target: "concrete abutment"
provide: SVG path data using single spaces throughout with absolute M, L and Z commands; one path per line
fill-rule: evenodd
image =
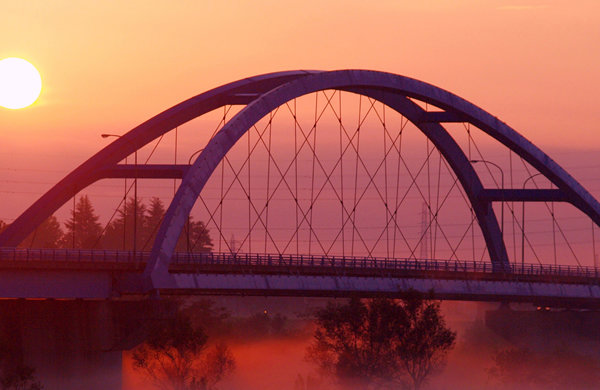
M 122 351 L 130 349 L 143 342 L 153 324 L 166 318 L 173 312 L 165 302 L 154 300 L 131 301 L 93 300 L 35 300 L 18 299 L 0 301 L 0 337 L 5 346 L 13 351 L 12 356 L 35 368 L 37 376 L 47 390 L 56 390 L 85 389 L 92 390 L 121 389 L 122 383 Z

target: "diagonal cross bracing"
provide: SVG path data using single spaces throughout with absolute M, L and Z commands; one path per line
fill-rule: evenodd
M 223 125 L 191 167 L 162 167 L 154 166 L 141 167 L 139 177 L 182 177 L 182 182 L 160 228 L 145 275 L 148 289 L 176 287 L 176 282 L 167 272 L 174 246 L 192 207 L 217 165 L 225 161 L 228 150 L 263 117 L 300 96 L 325 90 L 346 91 L 369 97 L 372 110 L 374 101 L 378 101 L 397 111 L 422 131 L 437 149 L 456 177 L 453 186 L 459 183 L 460 194 L 468 199 L 487 245 L 487 250 L 496 270 L 508 270 L 507 253 L 491 203 L 502 201 L 563 201 L 571 203 L 592 219 L 597 226 L 600 222 L 600 205 L 585 189 L 543 152 L 501 121 L 465 100 L 439 88 L 410 78 L 381 72 L 349 70 L 326 72 L 285 72 L 254 77 L 222 86 L 181 103 L 140 125 L 93 156 L 46 193 L 0 235 L 0 246 L 16 246 L 43 221 L 79 191 L 97 180 L 108 177 L 131 177 L 131 167 L 117 164 L 135 151 L 180 125 L 217 108 L 229 105 L 247 105 L 244 109 Z M 478 128 L 500 142 L 545 176 L 558 189 L 548 190 L 485 189 L 464 153 L 441 124 L 463 122 Z M 362 166 L 370 178 L 367 187 L 372 186 L 374 172 L 387 169 L 386 161 L 373 171 L 362 161 L 357 139 L 346 131 L 340 119 L 340 134 L 347 136 L 347 143 L 340 150 L 350 150 L 357 155 L 356 164 Z M 269 160 L 270 167 L 282 176 L 270 191 L 269 200 L 283 185 L 290 194 L 298 194 L 297 182 L 295 188 L 286 178 L 286 172 L 295 169 L 294 162 L 285 168 Z M 315 155 L 314 163 L 325 175 L 325 182 L 342 202 L 344 197 L 331 179 L 332 170 L 325 167 Z M 373 187 L 380 201 L 386 204 L 386 223 L 398 226 L 397 212 L 387 206 L 387 183 L 385 193 Z M 305 131 L 297 122 L 294 126 L 302 135 L 301 146 L 296 148 L 296 155 L 302 150 L 310 150 L 315 153 L 314 144 L 309 141 L 313 130 Z M 255 223 L 268 227 L 267 209 L 254 205 Z M 347 223 L 354 223 L 354 211 L 342 204 L 341 233 Z M 298 225 L 312 217 L 312 208 L 304 209 L 297 205 Z M 401 149 L 401 136 L 389 138 L 390 144 L 384 154 Z M 431 104 L 443 111 L 428 112 L 410 99 Z M 442 193 L 442 201 L 435 210 L 431 208 L 431 224 L 439 225 L 436 218 L 445 197 Z M 332 102 L 335 92 L 326 96 L 326 104 L 336 111 Z M 318 188 L 313 188 L 316 200 L 325 188 L 323 184 Z M 260 135 L 256 142 L 264 146 L 268 142 Z M 397 165 L 407 167 L 400 157 Z M 355 205 L 362 199 L 357 191 Z M 430 195 L 419 193 L 425 199 Z M 403 232 L 396 228 L 394 234 Z

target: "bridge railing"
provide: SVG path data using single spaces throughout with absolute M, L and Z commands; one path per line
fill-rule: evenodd
M 497 271 L 497 267 L 488 262 L 480 262 L 472 261 L 392 258 L 358 257 L 277 254 L 217 253 L 192 253 L 180 252 L 174 254 L 172 262 L 178 264 L 199 264 L 214 265 L 221 264 L 257 266 L 317 267 L 352 268 L 369 268 L 387 270 L 467 272 L 476 273 L 492 273 Z M 597 268 L 591 267 L 569 265 L 517 264 L 511 264 L 507 272 L 512 274 L 531 275 L 567 276 L 595 278 L 600 277 L 600 272 Z
M 183 252 L 175 252 L 172 259 L 172 264 L 186 265 L 223 265 L 240 266 L 285 267 L 290 268 L 327 267 L 339 269 L 365 269 L 419 271 L 441 271 L 457 273 L 491 273 L 499 271 L 489 262 L 466 261 L 456 260 L 361 257 L 281 254 L 258 254 L 205 252 L 201 253 Z M 147 262 L 150 256 L 150 252 L 136 252 L 135 257 L 132 251 L 114 250 L 56 249 L 9 248 L 0 248 L 0 262 L 6 261 L 43 262 L 80 262 L 143 263 Z M 542 275 L 551 276 L 596 278 L 600 277 L 600 273 L 597 268 L 591 267 L 568 265 L 518 264 L 510 264 L 510 269 L 505 271 L 513 275 Z
M 108 262 L 129 263 L 137 261 L 144 262 L 149 259 L 149 252 L 137 252 L 134 258 L 133 251 L 111 250 L 66 249 L 48 249 L 26 248 L 0 248 L 0 261 L 8 261 L 53 262 L 59 261 L 74 262 Z

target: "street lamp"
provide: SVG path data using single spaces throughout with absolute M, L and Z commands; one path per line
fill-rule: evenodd
M 138 204 L 137 187 L 138 167 L 137 148 L 135 144 L 130 140 L 120 135 L 112 134 L 101 134 L 102 138 L 114 137 L 123 139 L 128 142 L 133 146 L 134 150 L 134 216 L 133 237 L 133 259 L 136 260 L 137 250 L 137 219 Z M 125 202 L 125 214 L 126 212 L 126 200 Z
M 470 160 L 470 162 L 474 164 L 479 162 L 492 165 L 499 169 L 501 174 L 501 191 L 502 189 L 501 196 L 501 230 L 502 244 L 502 248 L 504 248 L 504 175 L 503 169 L 498 165 L 490 161 L 484 160 Z M 505 253 L 502 254 L 505 255 Z
M 190 214 L 188 214 L 187 221 L 187 227 L 186 231 L 187 239 L 187 248 L 188 252 L 192 251 L 190 240 L 190 233 L 191 235 L 190 229 L 191 227 Z M 188 163 L 188 165 L 192 165 L 192 160 L 197 154 L 201 153 L 204 149 L 202 148 L 193 153 L 189 158 Z
M 194 156 L 195 156 L 204 150 L 203 148 L 201 149 L 200 149 L 193 153 L 190 157 L 188 163 L 188 165 L 191 165 L 192 164 L 192 160 Z
M 522 210 L 522 273 L 524 270 L 524 264 L 525 248 L 524 244 L 525 240 L 525 201 L 523 201 Z M 524 181 L 523 188 L 524 190 L 526 187 L 527 182 L 537 176 L 542 175 L 542 173 L 539 173 L 532 175 Z

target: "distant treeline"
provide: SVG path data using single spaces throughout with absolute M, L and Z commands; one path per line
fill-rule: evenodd
M 85 249 L 118 249 L 129 250 L 133 249 L 134 237 L 134 216 L 137 216 L 137 250 L 150 250 L 160 225 L 165 216 L 166 210 L 162 201 L 156 197 L 151 198 L 147 205 L 138 199 L 137 212 L 134 199 L 130 198 L 125 202 L 125 206 L 116 212 L 106 226 L 102 225 L 88 196 L 84 195 L 78 199 L 69 219 L 61 225 L 57 218 L 53 215 L 47 219 L 21 243 L 19 247 L 32 248 L 62 248 Z M 183 230 L 176 247 L 176 251 L 208 252 L 212 250 L 213 244 L 208 230 L 202 221 L 194 221 L 191 216 Z M 0 219 L 0 232 L 9 225 Z

